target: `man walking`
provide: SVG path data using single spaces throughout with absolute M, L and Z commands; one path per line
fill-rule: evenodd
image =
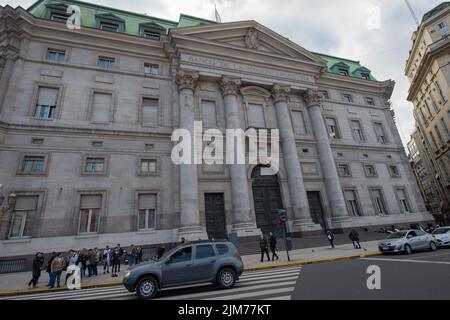
M 261 255 L 261 262 L 264 262 L 264 254 L 266 254 L 269 262 L 270 260 L 270 258 L 268 250 L 268 243 L 264 235 L 261 235 L 260 243 Z
M 28 286 L 29 289 L 32 284 L 34 289 L 35 288 L 36 288 L 41 273 L 41 269 L 44 262 L 43 253 L 38 251 L 33 259 L 32 274 L 32 279 L 29 281 Z
M 330 230 L 327 230 L 327 239 L 328 239 L 330 243 L 332 248 L 334 249 L 335 248 L 334 241 L 334 236 Z
M 358 232 L 354 229 L 353 228 L 349 234 L 349 237 L 352 242 L 355 249 L 361 249 L 361 246 L 359 242 L 359 236 Z
M 270 234 L 269 243 L 270 245 L 270 249 L 272 253 L 272 261 L 274 261 L 274 257 L 276 257 L 276 260 L 280 259 L 276 253 L 276 248 L 277 240 L 275 236 L 271 231 Z

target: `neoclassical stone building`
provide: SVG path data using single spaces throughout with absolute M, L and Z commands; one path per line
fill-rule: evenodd
M 327 228 L 338 230 L 354 227 L 374 227 L 431 221 L 432 217 L 426 212 L 402 145 L 388 101 L 394 86 L 393 81 L 378 81 L 359 62 L 311 52 L 254 21 L 216 23 L 183 15 L 176 22 L 75 1 L 54 1 L 39 0 L 29 9 L 0 7 L 0 182 L 6 196 L 13 191 L 17 196 L 16 206 L 5 215 L 0 230 L 0 253 L 1 257 L 27 255 L 39 250 L 47 251 L 110 245 L 173 243 L 181 238 L 224 237 L 235 231 L 242 240 L 273 229 L 274 209 L 286 208 L 288 232 L 294 235 L 306 235 Z M 193 129 L 193 120 L 202 120 L 204 128 L 233 129 L 263 128 L 280 129 L 280 170 L 276 175 L 262 176 L 258 165 L 175 165 L 171 159 L 171 135 L 175 128 Z M 65 24 L 67 4 L 81 7 L 81 29 L 69 30 Z

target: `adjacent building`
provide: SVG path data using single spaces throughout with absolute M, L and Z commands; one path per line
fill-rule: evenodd
M 309 51 L 254 21 L 218 23 L 184 15 L 177 22 L 77 1 L 57 1 L 39 0 L 28 9 L 0 6 L 0 179 L 4 193 L 14 192 L 18 197 L 14 209 L 6 214 L 0 228 L 0 257 L 26 256 L 39 250 L 48 252 L 95 246 L 140 244 L 145 246 L 207 237 L 222 238 L 233 233 L 243 240 L 257 237 L 272 230 L 277 208 L 286 208 L 288 232 L 293 236 L 306 236 L 329 228 L 337 232 L 355 227 L 405 226 L 433 221 L 423 202 L 394 121 L 389 102 L 394 82 L 376 80 L 369 69 L 359 62 Z M 173 130 L 177 128 L 192 130 L 194 120 L 202 120 L 204 129 L 268 128 L 280 130 L 280 171 L 273 175 L 261 175 L 261 165 L 250 164 L 175 165 L 171 159 Z M 68 29 L 65 23 L 69 5 L 80 8 L 81 29 Z
M 416 130 L 412 137 L 418 149 L 427 176 L 432 184 L 433 196 L 427 196 L 427 202 L 434 203 L 432 211 L 437 220 L 443 223 L 450 223 L 450 107 L 448 100 L 450 96 L 450 16 L 450 2 L 445 2 L 431 10 L 424 15 L 421 24 L 412 36 L 413 45 L 406 64 L 405 72 L 411 83 L 408 96 L 408 100 L 414 104 L 414 114 Z M 439 199 L 439 205 L 436 206 L 436 194 Z

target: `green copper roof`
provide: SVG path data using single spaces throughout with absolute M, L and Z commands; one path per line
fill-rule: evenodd
M 181 14 L 178 22 L 154 17 L 144 14 L 139 14 L 113 8 L 75 0 L 39 0 L 27 9 L 32 14 L 40 18 L 50 19 L 51 8 L 62 8 L 66 5 L 76 5 L 80 7 L 81 13 L 81 25 L 87 27 L 98 28 L 100 19 L 118 22 L 121 23 L 120 32 L 132 35 L 140 35 L 141 31 L 140 27 L 145 24 L 146 26 L 153 24 L 156 28 L 165 30 L 167 34 L 168 29 L 189 26 L 194 26 L 204 24 L 216 23 L 217 22 Z
M 376 79 L 371 75 L 371 71 L 367 68 L 361 65 L 359 61 L 356 61 L 338 57 L 333 56 L 320 53 L 315 53 L 327 62 L 327 68 L 326 72 L 334 73 L 339 74 L 338 67 L 347 68 L 348 70 L 349 76 L 353 77 L 362 78 L 361 73 L 365 73 L 369 75 L 369 79 L 376 81 Z

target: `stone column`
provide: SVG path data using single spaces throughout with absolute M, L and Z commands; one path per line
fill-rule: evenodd
M 201 226 L 200 221 L 198 191 L 198 183 L 197 166 L 191 158 L 191 164 L 180 164 L 180 219 L 179 238 L 183 237 L 189 240 L 196 240 L 200 238 L 207 238 L 205 231 Z M 194 152 L 194 124 L 195 116 L 194 93 L 196 83 L 199 77 L 198 72 L 179 70 L 177 74 L 176 81 L 179 92 L 179 106 L 180 128 L 188 130 L 191 135 L 191 145 L 192 155 Z
M 272 90 L 273 101 L 276 111 L 281 143 L 283 157 L 287 175 L 290 198 L 293 212 L 293 227 L 299 226 L 301 231 L 310 230 L 316 226 L 311 218 L 307 196 L 304 186 L 300 163 L 296 146 L 293 128 L 287 102 L 289 96 L 290 88 L 275 85 Z
M 304 96 L 308 108 L 308 112 L 311 120 L 312 127 L 316 140 L 320 163 L 325 180 L 326 190 L 333 223 L 348 222 L 352 219 L 348 214 L 343 193 L 337 171 L 330 144 L 329 138 L 323 117 L 321 112 L 320 101 L 320 96 L 317 91 L 309 90 Z
M 252 220 L 250 215 L 251 211 L 246 165 L 244 164 L 230 164 L 229 167 L 231 178 L 231 185 L 234 221 L 233 226 L 233 230 L 238 232 L 238 236 L 249 236 L 253 235 L 256 228 L 255 224 Z M 242 129 L 240 122 L 237 97 L 239 88 L 241 83 L 240 79 L 228 77 L 223 77 L 220 82 L 220 84 L 224 99 L 226 122 L 226 129 Z M 245 152 L 244 145 L 237 144 L 236 152 Z

